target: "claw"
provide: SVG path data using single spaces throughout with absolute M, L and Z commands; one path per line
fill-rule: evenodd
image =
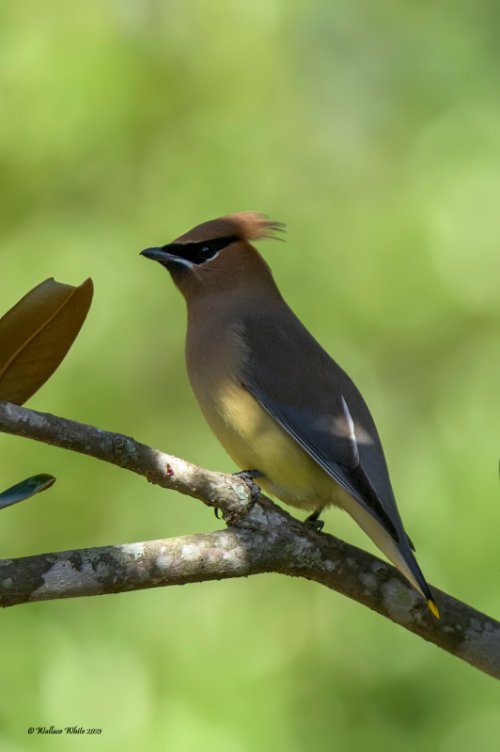
M 323 529 L 324 525 L 324 521 L 319 519 L 319 517 L 323 510 L 323 506 L 314 512 L 310 515 L 304 520 L 305 524 L 319 532 Z
M 261 491 L 260 487 L 254 482 L 254 478 L 262 477 L 263 474 L 257 470 L 245 470 L 232 474 L 235 476 L 241 478 L 245 482 L 248 487 L 250 491 L 251 497 L 251 504 L 254 504 L 258 499 L 260 497 Z

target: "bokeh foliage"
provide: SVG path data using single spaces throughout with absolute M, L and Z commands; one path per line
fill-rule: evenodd
M 401 511 L 428 580 L 493 615 L 500 613 L 500 489 L 497 470 L 500 451 L 500 211 L 499 8 L 493 3 L 294 0 L 159 2 L 151 0 L 7 2 L 0 5 L 1 312 L 48 275 L 75 285 L 92 275 L 97 290 L 89 317 L 67 360 L 29 406 L 124 432 L 205 466 L 229 471 L 235 469 L 204 424 L 188 386 L 183 364 L 184 308 L 166 273 L 138 257 L 140 248 L 168 241 L 200 221 L 237 210 L 261 210 L 288 224 L 288 243 L 260 244 L 288 301 L 319 339 L 358 382 L 372 408 L 382 434 Z M 265 576 L 245 580 L 21 607 L 0 613 L 3 700 L 0 706 L 0 748 L 6 752 L 53 748 L 54 738 L 26 735 L 27 726 L 102 726 L 103 736 L 88 742 L 94 750 L 201 750 L 222 752 L 328 750 L 497 750 L 500 725 L 498 690 L 493 681 L 359 606 L 308 582 Z M 1 513 L 1 557 L 204 531 L 220 525 L 200 503 L 165 492 L 108 465 L 15 438 L 0 436 L 2 488 L 33 472 L 54 472 L 59 482 L 50 492 Z M 364 547 L 371 544 L 340 511 L 326 514 L 326 527 Z

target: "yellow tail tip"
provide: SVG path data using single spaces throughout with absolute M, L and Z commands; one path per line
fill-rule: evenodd
M 427 605 L 430 611 L 435 618 L 439 620 L 440 616 L 438 608 L 436 604 L 433 600 L 429 599 L 427 601 Z

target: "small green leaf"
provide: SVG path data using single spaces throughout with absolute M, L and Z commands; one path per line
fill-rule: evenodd
M 4 508 L 22 501 L 38 493 L 47 489 L 55 483 L 55 477 L 47 474 L 39 474 L 28 478 L 6 490 L 0 494 L 0 509 Z

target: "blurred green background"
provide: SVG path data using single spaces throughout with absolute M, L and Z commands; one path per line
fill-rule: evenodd
M 66 361 L 28 406 L 119 431 L 213 469 L 236 470 L 205 425 L 187 383 L 183 359 L 185 305 L 164 271 L 137 256 L 141 248 L 170 240 L 201 221 L 238 210 L 260 210 L 288 224 L 287 244 L 259 244 L 287 300 L 314 334 L 357 381 L 372 408 L 382 434 L 401 511 L 429 581 L 494 616 L 500 612 L 500 400 L 500 200 L 499 8 L 494 3 L 295 0 L 161 2 L 138 0 L 39 3 L 6 1 L 0 7 L 1 310 L 5 310 L 48 275 L 75 285 L 91 275 L 97 292 L 89 317 Z M 231 752 L 325 750 L 497 750 L 500 721 L 499 689 L 493 680 L 354 603 L 311 583 L 262 575 L 250 579 L 18 607 L 0 613 L 2 692 L 0 707 L 1 752 L 73 747 L 73 741 L 26 735 L 28 725 L 102 727 L 102 737 L 84 743 L 93 749 Z M 1 435 L 1 489 L 35 472 L 54 472 L 59 482 L 48 493 L 0 513 L 0 556 L 7 557 L 207 531 L 221 525 L 201 503 L 160 490 L 123 471 L 85 457 Z M 371 544 L 344 514 L 332 510 L 325 515 L 327 529 L 372 551 Z

